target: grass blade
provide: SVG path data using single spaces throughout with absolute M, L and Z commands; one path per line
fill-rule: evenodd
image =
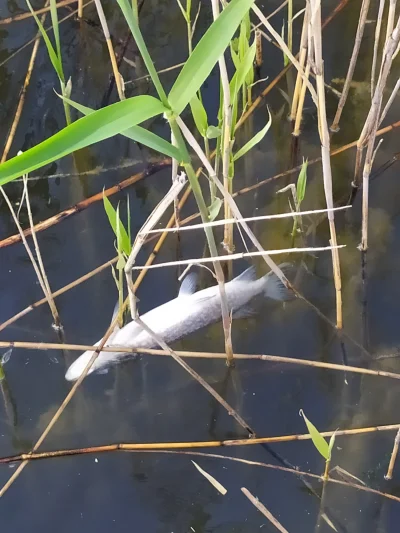
M 306 190 L 307 178 L 307 174 L 308 160 L 303 160 L 302 166 L 297 182 L 297 186 L 296 191 L 298 204 L 300 205 L 304 199 Z
M 169 102 L 174 112 L 179 115 L 187 105 L 200 88 L 227 47 L 241 21 L 255 0 L 232 0 L 209 28 L 197 45 L 183 67 L 168 96 Z
M 161 113 L 165 112 L 165 106 L 156 98 L 146 95 L 129 98 L 106 107 L 76 121 L 40 144 L 13 158 L 0 165 L 0 185 L 3 185 L 22 175 L 37 169 L 75 151 L 103 140 L 107 139 L 128 129 L 131 125 L 135 125 Z
M 237 160 L 248 152 L 252 148 L 262 140 L 268 131 L 271 125 L 272 121 L 271 115 L 268 108 L 269 120 L 265 127 L 261 130 L 240 149 L 233 157 L 233 161 Z
M 117 239 L 117 247 L 119 252 L 120 248 L 128 257 L 131 250 L 131 245 L 128 233 L 119 218 L 119 207 L 115 210 L 108 198 L 104 195 L 103 191 L 103 200 L 105 211 L 107 215 L 110 225 Z
M 136 17 L 128 0 L 117 0 L 134 38 L 137 46 L 145 64 L 160 99 L 167 108 L 168 102 L 167 97 L 161 83 L 153 62 L 149 53 L 138 24 L 138 20 Z
M 329 460 L 330 454 L 329 446 L 327 442 L 317 429 L 308 419 L 302 410 L 300 410 L 300 415 L 304 418 L 307 428 L 312 440 L 315 447 L 321 455 L 325 460 Z
M 56 51 L 58 59 L 60 64 L 62 70 L 62 63 L 61 48 L 59 30 L 59 25 L 57 9 L 56 0 L 50 0 L 50 6 L 51 18 L 54 35 L 56 47 Z M 64 75 L 62 78 L 64 82 Z
M 206 111 L 202 103 L 199 99 L 195 93 L 193 98 L 191 99 L 190 104 L 191 110 L 195 124 L 201 136 L 205 137 L 208 126 L 208 120 Z
M 32 14 L 35 20 L 44 41 L 49 55 L 50 60 L 57 75 L 60 79 L 64 79 L 63 73 L 62 66 L 60 61 L 55 50 L 42 24 L 37 16 L 34 11 L 29 1 L 30 0 L 26 0 L 28 7 Z
M 182 155 L 178 148 L 174 146 L 163 138 L 140 126 L 132 126 L 120 134 L 131 139 L 172 158 L 180 162 L 184 160 Z M 92 114 L 95 110 L 60 95 L 57 95 L 63 100 L 86 116 Z

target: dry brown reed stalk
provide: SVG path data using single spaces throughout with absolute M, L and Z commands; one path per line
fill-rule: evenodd
M 53 299 L 58 296 L 66 292 L 75 287 L 99 273 L 103 271 L 111 266 L 117 262 L 118 257 L 117 257 L 107 262 L 81 277 L 61 288 L 51 294 Z M 15 322 L 33 310 L 47 302 L 46 297 L 41 299 L 30 305 L 9 319 L 4 322 L 0 324 L 0 331 L 2 331 Z
M 36 234 L 34 227 L 28 188 L 27 175 L 24 175 L 24 198 L 26 203 L 29 222 L 37 260 L 39 270 L 41 275 L 42 285 L 45 287 L 46 291 L 44 292 L 49 304 L 54 320 L 54 326 L 59 329 L 62 327 L 58 312 L 46 273 Z M 22 228 L 19 226 L 20 230 L 22 234 Z
M 11 17 L 0 19 L 0 25 L 4 25 L 19 21 L 24 20 L 33 16 L 31 11 L 24 13 Z M 61 8 L 77 2 L 79 0 L 62 0 L 56 4 L 56 8 Z M 45 7 L 34 11 L 37 17 L 40 14 L 47 13 L 50 9 L 50 7 Z
M 39 283 L 52 313 L 54 321 L 54 325 L 58 328 L 62 325 L 59 316 L 54 300 L 52 297 L 50 288 L 44 269 L 36 239 L 34 239 L 34 243 L 38 260 L 40 259 L 40 266 L 38 266 L 28 243 L 25 237 L 17 216 L 10 200 L 3 187 L 0 187 L 0 191 L 2 194 L 4 199 L 8 206 L 15 224 L 21 236 L 24 246 L 37 277 Z M 31 216 L 31 213 L 29 213 L 30 222 L 33 224 Z M 28 198 L 26 202 L 29 202 Z
M 103 194 L 108 197 L 123 190 L 129 186 L 139 181 L 144 178 L 152 175 L 171 164 L 171 159 L 165 159 L 155 164 L 149 165 L 145 170 L 134 175 L 105 190 L 81 201 L 76 204 L 45 220 L 35 225 L 34 230 L 38 232 L 53 226 L 63 220 L 82 211 L 94 203 L 103 200 Z M 21 236 L 19 233 L 8 237 L 0 241 L 0 248 L 2 248 L 21 241 Z M 27 236 L 31 234 L 31 229 L 27 228 L 24 232 L 24 235 Z
M 367 147 L 362 176 L 363 189 L 362 208 L 362 233 L 360 249 L 365 253 L 368 247 L 368 215 L 369 193 L 369 180 L 372 169 L 374 154 L 374 148 L 377 131 L 379 126 L 383 97 L 384 91 L 391 68 L 395 53 L 400 41 L 400 17 L 399 17 L 395 28 L 388 37 L 385 43 L 380 71 L 375 91 L 369 112 L 357 145 L 357 156 L 355 174 L 355 187 L 357 187 L 357 178 L 358 172 L 357 164 L 360 166 L 363 148 L 366 143 Z
M 31 44 L 34 43 L 36 38 L 34 38 L 28 41 L 14 52 L 8 56 L 1 62 L 0 63 L 0 67 L 4 66 L 10 60 L 15 57 L 27 47 Z M 72 11 L 67 15 L 61 19 L 60 19 L 58 23 L 59 25 L 77 14 L 77 9 Z M 86 7 L 95 1 L 93 0 L 88 0 L 87 2 L 83 4 L 83 7 Z M 45 28 L 46 33 L 54 27 L 51 24 L 49 27 Z
M 307 44 L 308 40 L 307 37 L 308 25 L 309 9 L 307 4 L 304 17 L 300 42 L 299 63 L 302 69 L 304 70 L 305 63 L 307 55 Z M 290 116 L 290 120 L 293 121 L 295 120 L 298 113 L 298 109 L 300 96 L 302 87 L 302 79 L 299 73 L 297 73 L 295 87 L 293 96 Z
M 325 247 L 312 247 L 290 248 L 271 250 L 264 250 L 253 252 L 245 252 L 235 253 L 213 257 L 205 257 L 180 260 L 154 264 L 150 266 L 133 266 L 131 270 L 155 269 L 176 266 L 213 263 L 216 261 L 227 261 L 255 257 L 266 257 L 274 255 L 284 255 L 292 253 L 312 253 L 322 251 L 333 251 L 333 246 L 327 246 Z M 340 245 L 336 248 L 342 248 L 346 245 Z M 238 222 L 242 222 L 240 218 Z
M 292 63 L 289 62 L 287 66 L 280 72 L 264 90 L 253 102 L 252 104 L 247 110 L 240 118 L 236 124 L 235 130 L 239 128 L 244 122 L 254 111 L 262 101 L 281 80 L 292 67 Z M 341 0 L 324 21 L 322 27 L 325 28 L 340 11 L 348 4 L 349 0 Z M 295 56 L 297 59 L 298 55 Z
M 110 336 L 114 330 L 118 320 L 118 313 L 117 315 L 110 325 L 99 345 L 93 353 L 90 359 L 79 378 L 77 380 L 52 418 L 33 447 L 31 452 L 35 452 L 41 445 L 73 397 L 76 391 L 84 379 Z M 24 460 L 14 472 L 0 490 L 0 497 L 2 497 L 8 489 L 19 476 L 29 461 Z
M 223 455 L 200 452 L 184 451 L 162 450 L 146 450 L 137 452 L 133 451 L 130 453 L 150 453 L 155 454 L 160 453 L 174 455 L 182 455 L 195 456 L 218 459 L 236 462 L 253 466 L 257 466 L 270 469 L 294 474 L 300 477 L 306 477 L 320 481 L 323 481 L 322 476 L 308 472 L 302 471 L 296 468 L 292 468 L 248 460 L 236 457 L 224 456 Z M 353 488 L 364 492 L 381 496 L 400 503 L 400 497 L 392 494 L 383 492 L 369 487 L 364 484 L 360 484 L 329 478 L 328 482 L 349 488 Z
M 394 466 L 398 453 L 400 441 L 400 429 L 399 429 L 394 440 L 394 444 L 387 473 L 385 476 L 385 479 L 388 480 L 392 479 Z
M 238 221 L 234 218 L 228 219 L 216 220 L 212 222 L 195 224 L 196 225 L 183 226 L 179 229 L 183 231 L 187 231 L 200 229 L 204 229 L 204 227 L 213 227 L 228 224 L 234 224 Z M 250 217 L 244 217 L 242 221 L 248 222 L 252 222 L 266 220 L 272 220 L 284 218 L 292 218 L 294 213 L 279 213 L 272 215 L 265 215 Z M 313 214 L 327 213 L 329 209 L 315 209 L 317 210 L 302 211 L 296 212 L 296 216 L 315 215 Z M 159 228 L 147 231 L 147 235 L 154 233 L 161 233 L 165 231 L 170 233 L 177 231 L 177 228 L 166 228 Z M 351 206 L 347 205 L 334 208 L 334 211 L 342 211 L 351 208 Z
M 34 45 L 29 62 L 27 71 L 23 85 L 20 93 L 17 107 L 9 133 L 4 148 L 0 163 L 3 163 L 7 159 L 21 116 L 25 101 L 26 95 L 30 82 L 36 58 L 41 38 L 41 33 L 38 31 L 34 41 Z M 44 23 L 47 13 L 45 12 L 41 18 L 41 23 Z M 45 7 L 49 5 L 50 0 L 46 0 Z
M 94 275 L 116 262 L 117 258 L 114 259 L 98 267 L 91 272 L 72 282 L 63 288 L 55 292 L 53 296 L 61 294 L 85 281 Z M 234 197 L 244 194 L 253 190 L 272 181 L 299 171 L 302 166 L 298 166 L 265 180 L 259 182 L 253 186 L 247 187 L 233 194 Z M 0 331 L 1 331 L 32 310 L 46 302 L 46 299 L 42 299 L 21 311 L 0 325 Z M 151 264 L 166 238 L 168 232 L 163 232 L 158 241 L 146 264 Z M 357 145 L 357 141 L 356 140 L 331 152 L 331 156 L 337 155 Z M 376 135 L 383 135 L 399 127 L 400 121 L 398 121 L 378 131 Z M 179 208 L 182 208 L 190 194 L 190 189 L 188 188 L 179 203 Z M 142 270 L 139 275 L 135 284 L 136 288 L 143 279 L 147 270 Z M 200 215 L 198 213 L 183 220 L 181 224 L 186 224 Z M 309 161 L 309 166 L 321 161 L 320 157 Z M 168 223 L 167 227 L 172 227 L 174 223 L 174 215 L 172 215 Z M 0 240 L 0 248 L 2 242 Z
M 124 268 L 127 286 L 128 288 L 130 309 L 133 321 L 137 319 L 136 301 L 135 290 L 132 277 L 132 271 L 135 267 L 136 258 L 145 242 L 148 231 L 152 229 L 157 224 L 168 208 L 174 201 L 185 186 L 187 182 L 186 175 L 183 173 L 175 178 L 169 190 L 158 205 L 154 209 L 140 230 L 137 235 L 128 259 Z
M 312 436 L 308 433 L 306 434 L 297 434 L 266 437 L 261 437 L 249 439 L 233 439 L 229 440 L 169 442 L 137 443 L 120 443 L 81 448 L 56 450 L 51 451 L 28 453 L 23 453 L 0 458 L 0 464 L 9 463 L 17 461 L 25 461 L 47 459 L 58 457 L 99 453 L 106 453 L 119 451 L 142 452 L 148 452 L 161 451 L 167 453 L 173 450 L 181 450 L 224 447 L 249 446 L 263 444 L 274 444 L 310 440 Z M 321 432 L 322 437 L 330 437 L 334 434 L 337 436 L 349 436 L 369 434 L 378 432 L 395 431 L 400 430 L 400 424 L 392 425 L 367 427 L 352 429 Z M 323 475 L 313 475 L 322 481 Z M 328 481 L 336 481 L 331 476 Z
M 135 268 L 134 266 L 136 258 L 144 243 L 148 230 L 153 228 L 163 215 L 168 207 L 179 194 L 187 182 L 186 174 L 181 173 L 172 184 L 170 189 L 163 199 L 153 211 L 139 232 L 132 247 L 132 250 L 124 268 L 129 295 L 129 302 L 132 319 L 145 331 L 181 366 L 201 385 L 206 389 L 249 434 L 249 436 L 255 436 L 254 432 L 246 421 L 196 372 L 167 345 L 164 340 L 146 325 L 141 319 L 137 311 L 136 303 L 135 288 L 132 278 L 132 272 Z M 233 357 L 232 343 L 230 346 L 231 354 L 227 353 L 228 363 L 230 362 L 229 355 L 232 361 Z M 218 263 L 214 259 L 213 263 L 214 267 Z M 221 293 L 221 301 L 223 296 Z
M 230 87 L 226 64 L 223 53 L 218 61 L 222 91 L 223 103 L 222 146 L 221 145 L 222 155 L 222 167 L 223 185 L 228 194 L 232 194 L 232 188 L 233 180 L 229 178 L 229 173 L 231 158 L 231 153 L 232 141 L 231 137 L 232 123 L 232 110 L 230 94 Z M 224 247 L 228 253 L 233 253 L 234 249 L 233 238 L 233 225 L 226 225 L 224 229 Z M 214 22 L 219 17 L 219 0 L 212 0 L 212 9 Z M 228 202 L 224 198 L 224 218 L 229 219 L 232 215 Z M 229 272 L 231 277 L 232 271 L 230 263 Z
M 60 295 L 77 286 L 81 283 L 89 279 L 98 273 L 104 270 L 117 262 L 118 257 L 117 257 L 107 262 L 81 277 L 53 293 L 53 297 Z M 40 300 L 29 306 L 6 321 L 0 324 L 0 332 L 8 326 L 37 307 L 46 302 L 45 298 Z M 164 232 L 158 240 L 147 260 L 146 265 L 151 265 L 167 236 L 167 232 Z M 139 274 L 134 284 L 135 292 L 148 271 L 143 269 Z M 178 208 L 184 207 L 183 206 L 189 196 L 191 191 L 189 187 L 186 190 L 179 203 Z M 172 215 L 166 227 L 172 227 L 175 221 L 174 215 Z
M 324 188 L 327 208 L 331 210 L 334 206 L 333 199 L 332 174 L 330 155 L 330 140 L 326 112 L 325 92 L 324 81 L 324 67 L 322 53 L 322 36 L 321 13 L 321 5 L 319 0 L 309 0 L 310 11 L 308 35 L 309 43 L 308 47 L 309 53 L 308 62 L 312 65 L 316 78 L 318 101 L 317 105 L 319 132 L 321 143 L 321 150 Z M 328 211 L 328 218 L 330 233 L 330 242 L 332 246 L 332 258 L 335 290 L 336 294 L 336 325 L 339 330 L 343 327 L 341 282 L 339 253 L 337 247 L 337 241 L 334 214 L 332 211 Z
M 366 375 L 384 377 L 394 379 L 400 379 L 400 374 L 379 370 L 368 369 L 360 367 L 336 364 L 309 360 L 262 354 L 247 354 L 235 353 L 235 357 L 239 360 L 253 360 L 312 367 Z M 37 342 L 13 341 L 0 341 L 0 348 L 17 348 L 35 350 L 58 350 L 85 351 L 94 350 L 96 346 L 76 344 L 66 344 Z M 131 348 L 120 346 L 105 346 L 102 351 L 107 352 L 115 352 L 117 350 L 122 353 L 126 353 L 165 356 L 169 355 L 169 351 L 146 348 Z M 227 354 L 221 353 L 184 351 L 174 350 L 179 357 L 188 358 L 213 359 L 225 359 Z
M 380 35 L 382 23 L 384 7 L 385 5 L 385 0 L 380 0 L 377 18 L 375 32 L 374 47 L 373 54 L 373 58 L 371 72 L 371 98 L 372 100 L 375 90 L 375 84 L 376 68 L 378 52 Z
M 397 81 L 387 102 L 384 109 L 381 114 L 379 121 L 379 125 L 382 123 L 386 116 L 390 108 L 393 103 L 396 96 L 400 88 L 400 77 Z
M 78 0 L 78 18 L 81 19 L 82 19 L 83 15 L 83 0 Z
M 368 13 L 370 4 L 370 0 L 363 0 L 360 12 L 359 20 L 356 34 L 355 41 L 349 66 L 342 92 L 342 95 L 339 101 L 338 107 L 331 127 L 332 132 L 338 131 L 340 118 L 347 99 L 350 87 L 357 61 Z
M 242 492 L 250 501 L 269 521 L 280 533 L 288 533 L 288 530 L 281 525 L 280 523 L 264 505 L 260 502 L 258 498 L 252 495 L 250 491 L 247 488 L 243 487 L 241 489 Z
M 260 68 L 263 62 L 262 47 L 262 37 L 260 32 L 257 28 L 255 31 L 255 35 L 256 49 L 255 63 L 258 68 Z
M 106 41 L 111 63 L 114 77 L 116 83 L 118 95 L 120 100 L 124 100 L 125 98 L 123 85 L 122 78 L 119 72 L 114 50 L 108 26 L 107 22 L 101 2 L 101 0 L 95 0 L 96 9 L 98 14 L 101 25 Z M 82 0 L 79 0 L 79 9 L 82 10 Z M 82 18 L 82 11 L 78 11 L 78 18 Z

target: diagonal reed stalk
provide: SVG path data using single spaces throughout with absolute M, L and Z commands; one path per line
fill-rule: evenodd
M 264 515 L 275 528 L 277 530 L 281 533 L 289 533 L 287 529 L 282 526 L 282 525 L 272 514 L 259 500 L 259 499 L 252 494 L 247 488 L 243 487 L 241 489 L 242 492 L 257 509 Z
M 25 101 L 26 95 L 30 82 L 39 46 L 41 38 L 41 33 L 38 31 L 34 40 L 34 45 L 29 62 L 27 71 L 22 88 L 19 98 L 19 100 L 13 120 L 1 158 L 0 163 L 5 162 L 7 158 L 13 142 L 15 135 L 21 116 Z M 45 20 L 47 12 L 50 8 L 48 7 L 51 0 L 46 0 L 45 7 L 46 10 L 41 18 L 41 23 L 43 24 Z
M 222 91 L 223 103 L 223 107 L 222 144 L 221 148 L 222 152 L 222 164 L 223 186 L 228 193 L 232 195 L 232 180 L 229 176 L 229 170 L 231 159 L 231 153 L 232 141 L 231 137 L 232 121 L 232 108 L 230 94 L 230 87 L 226 64 L 224 55 L 222 55 L 218 61 Z M 224 246 L 228 253 L 234 252 L 233 235 L 233 225 L 226 225 L 224 232 Z M 211 0 L 214 21 L 219 17 L 219 0 Z M 231 218 L 231 212 L 228 203 L 224 200 L 224 218 L 227 219 Z M 233 270 L 229 267 L 229 271 L 230 277 Z
M 370 0 L 363 0 L 362 3 L 359 19 L 354 45 L 351 58 L 342 93 L 334 119 L 330 129 L 334 132 L 338 131 L 340 118 L 347 99 L 350 88 L 360 49 L 364 31 L 370 4 Z
M 0 187 L 0 191 L 9 209 L 17 228 L 20 233 L 23 244 L 36 274 L 37 278 L 53 316 L 54 321 L 54 325 L 57 329 L 61 327 L 61 323 L 57 309 L 53 298 L 48 280 L 46 275 L 41 256 L 40 251 L 34 230 L 32 233 L 36 254 L 38 261 L 36 261 L 28 243 L 23 233 L 18 217 L 10 200 L 3 187 Z M 27 203 L 29 220 L 31 225 L 31 231 L 33 227 L 33 223 L 28 194 L 27 189 L 27 183 L 25 179 L 24 183 L 25 191 L 25 198 Z
M 98 14 L 101 25 L 106 41 L 111 63 L 114 77 L 116 84 L 118 95 L 120 100 L 125 99 L 123 84 L 122 78 L 119 72 L 114 50 L 108 26 L 107 22 L 101 2 L 101 0 L 95 0 L 96 9 Z M 78 17 L 82 19 L 82 13 L 78 13 Z M 81 0 L 79 0 L 81 5 Z

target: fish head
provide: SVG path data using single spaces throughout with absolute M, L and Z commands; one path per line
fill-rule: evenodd
M 69 367 L 65 375 L 65 379 L 68 381 L 76 381 L 80 377 L 93 355 L 93 350 L 89 350 L 80 355 Z M 87 374 L 88 375 L 94 372 L 101 373 L 106 373 L 108 369 L 118 357 L 124 355 L 117 352 L 100 352 L 90 368 Z

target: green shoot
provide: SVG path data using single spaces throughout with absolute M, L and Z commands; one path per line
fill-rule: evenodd
M 120 217 L 119 205 L 118 203 L 116 210 L 103 192 L 103 201 L 105 210 L 111 227 L 116 237 L 116 249 L 118 256 L 118 260 L 115 269 L 112 266 L 112 274 L 118 290 L 119 314 L 118 320 L 120 327 L 122 327 L 123 319 L 122 313 L 124 298 L 123 286 L 124 272 L 124 268 L 131 251 L 130 210 L 129 198 L 128 196 L 127 205 L 128 231 L 125 228 Z
M 302 167 L 298 177 L 296 187 L 293 183 L 280 190 L 276 193 L 283 193 L 290 189 L 294 204 L 294 208 L 289 202 L 290 208 L 293 214 L 293 226 L 291 234 L 293 241 L 298 232 L 302 233 L 303 230 L 302 225 L 302 221 L 301 217 L 297 216 L 296 213 L 299 213 L 301 209 L 301 205 L 304 199 L 306 190 L 307 178 L 307 174 L 308 160 L 303 160 Z
M 317 429 L 306 416 L 302 410 L 300 410 L 300 414 L 303 418 L 305 422 L 313 443 L 315 447 L 320 454 L 325 460 L 325 464 L 324 479 L 328 479 L 329 468 L 331 460 L 333 447 L 335 442 L 336 432 L 331 436 L 329 443 L 326 440 Z
M 45 43 L 49 56 L 50 60 L 59 79 L 61 90 L 63 96 L 69 97 L 71 93 L 71 81 L 70 79 L 66 82 L 63 69 L 60 38 L 59 31 L 59 23 L 57 9 L 56 0 L 50 0 L 50 8 L 55 44 L 55 49 L 42 24 L 35 13 L 29 1 L 30 0 L 26 0 L 29 8 L 38 26 L 40 32 Z M 68 126 L 71 122 L 70 110 L 68 104 L 64 102 L 64 110 L 67 124 Z

